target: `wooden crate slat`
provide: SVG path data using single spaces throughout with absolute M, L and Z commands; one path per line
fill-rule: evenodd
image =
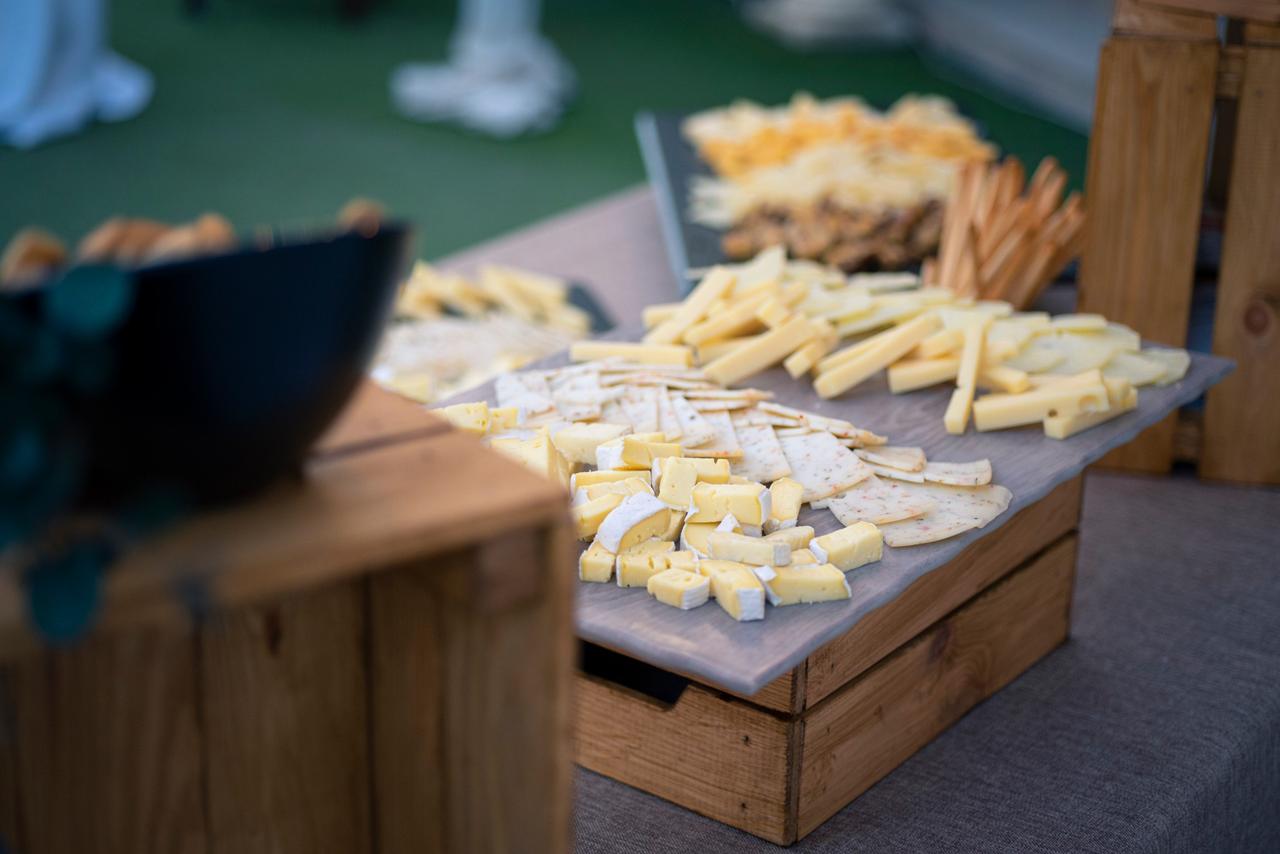
M 1124 34 L 1215 41 L 1217 37 L 1216 13 L 1204 11 L 1204 0 L 1176 0 L 1152 2 L 1152 0 L 1116 0 L 1113 11 L 1112 22 L 1113 31 Z M 1185 8 L 1170 8 L 1178 6 Z
M 1205 477 L 1252 483 L 1280 483 L 1280 317 L 1280 47 L 1246 44 L 1214 327 L 1214 352 L 1237 360 L 1236 370 L 1207 395 L 1200 472 Z
M 313 456 L 325 456 L 343 453 L 353 453 L 373 446 L 436 434 L 450 429 L 448 422 L 429 412 L 420 404 L 381 388 L 371 380 L 365 380 L 359 386 L 344 410 L 317 442 L 312 451 Z
M 368 728 L 364 651 L 365 607 L 363 584 L 354 581 L 268 605 L 217 615 L 200 631 L 202 718 L 205 727 L 209 824 L 218 851 L 248 854 L 290 851 L 341 854 L 371 852 Z
M 767 685 L 760 691 L 752 696 L 735 692 L 725 692 L 760 706 L 777 711 L 787 713 L 800 712 L 804 707 L 806 690 L 805 688 L 807 661 Z
M 1081 262 L 1079 309 L 1131 326 L 1148 339 L 1179 347 L 1186 342 L 1206 158 L 1216 84 L 1217 42 L 1118 36 L 1111 37 L 1102 49 L 1087 178 L 1088 215 L 1085 252 Z M 1104 464 L 1152 472 L 1168 471 L 1172 458 L 1174 421 L 1170 416 L 1104 459 Z
M 154 630 L 105 639 L 95 644 L 30 656 L 6 668 L 4 712 L 12 718 L 16 740 L 16 786 L 23 838 L 20 853 L 57 854 L 204 854 L 209 851 L 202 797 L 202 744 L 197 703 L 198 694 L 194 643 L 189 639 Z
M 1025 567 L 884 660 L 881 664 L 809 712 L 805 717 L 798 832 L 803 837 L 963 716 L 968 710 L 1003 687 L 1063 641 L 1068 634 L 1077 540 L 1074 533 L 1059 541 Z
M 973 544 L 955 560 L 920 579 L 896 599 L 868 615 L 853 630 L 815 653 L 808 661 L 806 707 L 812 707 L 944 616 L 1043 549 L 1046 542 L 1051 542 L 1077 528 L 1083 488 L 1082 477 L 1062 484 L 1042 500 L 1025 508 L 1001 528 Z

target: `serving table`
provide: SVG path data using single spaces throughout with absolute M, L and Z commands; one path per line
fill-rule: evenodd
M 0 586 L 0 839 L 21 854 L 180 852 L 398 852 L 566 849 L 570 818 L 569 693 L 572 668 L 570 537 L 563 492 L 413 404 L 366 385 L 308 459 L 303 476 L 247 503 L 193 517 L 133 549 L 105 577 L 100 617 L 90 636 L 67 648 L 47 648 L 28 629 L 14 578 Z

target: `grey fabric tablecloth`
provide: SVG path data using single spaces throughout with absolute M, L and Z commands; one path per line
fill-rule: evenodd
M 1072 635 L 1066 644 L 966 717 L 791 850 L 801 852 L 1009 851 L 1014 852 L 1280 852 L 1280 491 L 1208 485 L 1187 477 L 1145 478 L 1097 473 L 1087 477 Z M 737 852 L 777 850 L 775 846 L 590 772 L 579 771 L 575 822 L 579 852 Z

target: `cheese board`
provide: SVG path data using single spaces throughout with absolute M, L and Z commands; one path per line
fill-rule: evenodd
M 950 436 L 936 414 L 945 409 L 950 392 L 943 388 L 924 389 L 905 396 L 890 395 L 883 377 L 876 377 L 835 400 L 822 400 L 809 385 L 796 382 L 778 367 L 752 377 L 751 385 L 775 393 L 778 403 L 843 419 L 892 437 L 893 444 L 925 447 L 933 458 L 949 460 L 990 459 L 998 480 L 1014 494 L 1008 510 L 985 528 L 936 543 L 886 551 L 883 560 L 849 573 L 850 600 L 811 608 L 783 608 L 762 622 L 736 623 L 716 608 L 684 613 L 610 584 L 579 584 L 575 624 L 582 639 L 735 694 L 753 696 L 828 643 L 844 635 L 926 575 L 943 566 L 1078 475 L 1089 465 L 1175 410 L 1197 398 L 1231 371 L 1230 361 L 1196 353 L 1185 376 L 1175 384 L 1144 389 L 1136 409 L 1064 441 L 1051 439 L 1035 428 Z M 829 512 L 805 507 L 797 524 L 812 526 L 819 536 L 842 527 Z M 492 382 L 458 396 L 448 402 L 495 400 Z M 615 341 L 639 339 L 639 328 L 625 328 L 608 336 Z M 545 369 L 569 364 L 568 354 L 560 354 L 538 364 Z

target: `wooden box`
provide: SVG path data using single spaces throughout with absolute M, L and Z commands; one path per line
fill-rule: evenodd
M 242 506 L 196 517 L 131 552 L 107 577 L 101 619 L 92 635 L 69 649 L 44 649 L 26 628 L 12 577 L 0 591 L 0 839 L 0 849 L 29 854 L 201 854 L 205 852 L 330 852 L 342 854 L 488 850 L 564 851 L 569 839 L 571 764 L 568 702 L 572 676 L 571 549 L 564 498 L 560 490 L 408 403 L 367 387 L 316 450 L 304 479 Z
M 1077 478 L 1062 485 L 965 550 L 958 558 L 921 578 L 900 597 L 863 619 L 853 630 L 809 656 L 802 665 L 751 697 L 732 695 L 600 648 L 587 647 L 577 681 L 576 756 L 582 766 L 779 844 L 790 844 L 808 834 L 979 703 L 1022 673 L 1068 637 L 1082 482 Z

